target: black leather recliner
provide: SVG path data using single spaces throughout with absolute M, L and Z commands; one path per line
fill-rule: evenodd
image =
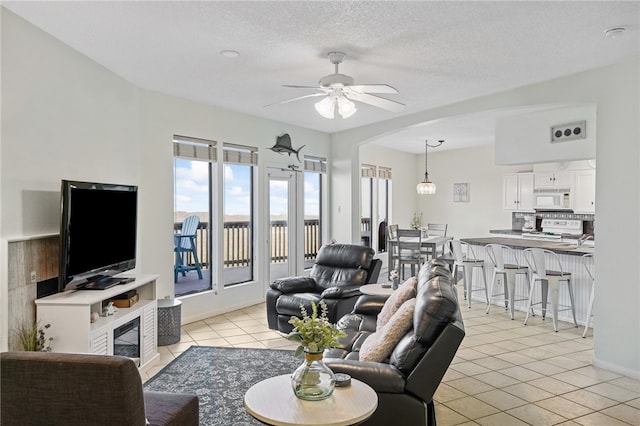
M 346 332 L 347 336 L 341 340 L 343 347 L 330 349 L 324 352 L 324 362 L 336 373 L 345 373 L 371 386 L 378 395 L 378 406 L 372 417 L 362 425 L 436 425 L 433 396 L 465 335 L 464 327 L 451 274 L 444 261 L 432 260 L 422 266 L 419 273 L 416 301 L 412 327 L 399 342 L 386 362 L 365 362 L 359 360 L 359 350 L 363 342 L 376 328 L 377 316 L 386 298 L 378 296 L 362 296 L 357 302 L 352 313 L 339 320 L 338 327 Z
M 358 245 L 340 244 L 334 244 L 321 247 L 317 255 L 309 277 L 289 277 L 275 280 L 271 283 L 266 295 L 266 304 L 268 324 L 269 328 L 288 334 L 294 328 L 288 322 L 292 316 L 301 317 L 301 305 L 311 314 L 311 304 L 312 300 L 317 305 L 321 300 L 326 303 L 328 310 L 328 319 L 333 323 L 343 316 L 351 312 L 358 297 L 362 295 L 359 290 L 361 285 L 377 282 L 382 262 L 378 259 L 373 259 L 374 253 L 372 248 Z

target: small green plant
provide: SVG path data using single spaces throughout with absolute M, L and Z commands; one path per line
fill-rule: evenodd
M 32 351 L 51 352 L 51 347 L 52 337 L 46 338 L 46 330 L 50 328 L 51 325 L 47 323 L 43 325 L 39 320 L 35 322 L 26 322 L 21 325 L 16 332 L 16 335 L 24 351 Z
M 296 357 L 301 355 L 305 350 L 309 352 L 319 352 L 340 345 L 338 338 L 347 336 L 327 319 L 327 305 L 322 301 L 319 302 L 321 312 L 318 316 L 318 308 L 314 302 L 311 303 L 312 309 L 311 317 L 302 305 L 301 308 L 302 318 L 292 317 L 288 322 L 294 326 L 294 328 L 287 338 L 300 344 L 294 353 Z

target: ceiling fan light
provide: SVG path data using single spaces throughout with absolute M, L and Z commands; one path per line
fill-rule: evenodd
M 433 183 L 429 181 L 424 181 L 426 182 L 421 182 L 417 184 L 416 188 L 418 196 L 419 195 L 431 195 L 436 193 L 436 185 Z
M 314 105 L 317 112 L 322 116 L 328 119 L 332 119 L 336 116 L 334 111 L 335 109 L 334 100 L 330 97 L 325 97 Z
M 348 118 L 354 114 L 357 110 L 355 104 L 343 96 L 337 98 L 338 114 L 344 119 Z

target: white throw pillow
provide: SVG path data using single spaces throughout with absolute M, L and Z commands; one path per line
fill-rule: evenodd
M 398 287 L 389 297 L 385 302 L 377 318 L 376 330 L 380 330 L 390 319 L 396 312 L 403 303 L 412 298 L 416 298 L 417 278 L 415 277 L 411 277 Z
M 361 346 L 359 354 L 359 360 L 363 361 L 382 362 L 389 358 L 395 347 L 402 338 L 412 327 L 414 311 L 416 300 L 417 299 L 413 298 L 404 302 L 383 328 L 368 336 Z

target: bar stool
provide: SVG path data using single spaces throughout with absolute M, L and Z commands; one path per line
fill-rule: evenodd
M 480 291 L 484 290 L 486 301 L 489 302 L 486 279 L 485 272 L 485 264 L 484 260 L 476 258 L 472 246 L 462 242 L 458 239 L 454 239 L 449 242 L 452 255 L 454 259 L 452 273 L 453 273 L 454 283 L 457 283 L 457 273 L 459 268 L 463 267 L 463 280 L 464 296 L 468 302 L 468 307 L 471 308 L 471 300 L 472 292 Z M 480 268 L 481 275 L 483 282 L 484 288 L 477 289 L 473 289 L 473 268 Z M 467 253 L 471 256 L 464 256 L 462 247 L 464 244 L 467 249 Z
M 485 247 L 489 258 L 493 265 L 493 272 L 491 280 L 491 287 L 489 293 L 489 300 L 486 313 L 489 314 L 494 295 L 494 287 L 498 279 L 498 275 L 503 275 L 504 292 L 497 294 L 497 296 L 504 295 L 505 309 L 510 309 L 510 317 L 514 321 L 515 301 L 528 301 L 527 297 L 515 299 L 515 286 L 518 274 L 525 277 L 526 281 L 527 290 L 526 294 L 528 295 L 531 288 L 529 280 L 529 272 L 528 267 L 520 265 L 519 261 L 510 247 L 499 244 L 487 244 Z M 505 263 L 505 258 L 514 259 L 514 264 Z
M 573 290 L 571 280 L 571 274 L 562 270 L 562 266 L 556 253 L 546 249 L 528 248 L 523 251 L 524 258 L 529 267 L 533 283 L 530 290 L 527 308 L 527 313 L 523 324 L 526 325 L 529 317 L 529 312 L 532 308 L 533 293 L 537 282 L 540 282 L 541 286 L 542 298 L 540 303 L 542 308 L 542 316 L 544 320 L 546 315 L 547 299 L 549 292 L 551 297 L 551 306 L 553 311 L 552 315 L 554 331 L 557 332 L 558 311 L 571 309 L 573 316 L 575 327 L 578 327 L 575 314 Z M 566 282 L 568 288 L 570 300 L 570 306 L 567 306 L 563 309 L 559 309 L 559 282 Z M 547 258 L 551 259 L 554 266 L 558 270 L 553 270 L 547 269 Z
M 590 319 L 591 319 L 594 300 L 595 286 L 594 261 L 594 254 L 584 254 L 582 257 L 582 261 L 584 265 L 588 275 L 590 279 L 591 288 L 589 302 L 585 324 L 585 328 L 582 337 L 585 338 L 588 330 Z

